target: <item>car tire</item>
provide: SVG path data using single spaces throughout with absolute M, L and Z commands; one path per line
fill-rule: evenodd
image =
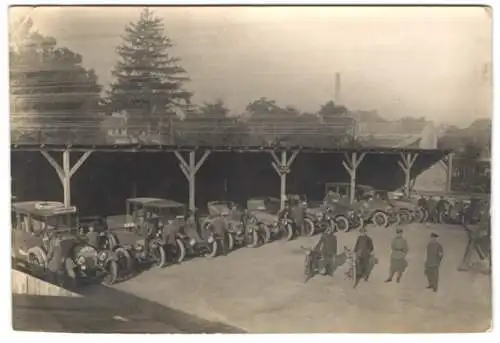
M 181 263 L 185 260 L 186 254 L 186 247 L 183 240 L 179 238 L 176 238 L 175 241 L 175 245 L 176 247 L 174 253 L 174 263 Z
M 314 236 L 316 232 L 316 228 L 314 222 L 309 218 L 305 218 L 304 220 L 305 232 L 308 237 L 310 237 Z
M 154 248 L 155 252 L 156 250 L 157 256 L 155 253 L 155 266 L 158 268 L 162 268 L 166 266 L 167 262 L 166 253 L 165 248 L 161 245 L 159 245 Z
M 228 251 L 233 251 L 235 246 L 235 240 L 234 233 L 230 232 L 226 233 L 227 237 L 228 249 Z
M 387 227 L 389 223 L 389 219 L 387 214 L 381 211 L 377 211 L 373 214 L 372 218 L 372 222 L 378 227 Z
M 348 232 L 350 229 L 349 221 L 347 217 L 343 215 L 339 215 L 335 217 L 335 223 L 339 232 Z
M 294 237 L 294 232 L 292 224 L 288 223 L 286 224 L 285 224 L 283 228 L 284 238 L 288 241 L 292 240 Z
M 259 230 L 261 234 L 263 244 L 266 244 L 270 242 L 271 240 L 271 232 L 268 226 L 264 224 L 260 224 L 259 226 Z
M 40 268 L 44 270 L 48 267 L 48 260 L 47 255 L 43 249 L 39 247 L 33 247 L 29 249 L 28 250 L 28 264 L 31 265 L 35 266 L 35 268 Z
M 214 239 L 209 245 L 209 253 L 205 256 L 212 258 L 216 257 L 218 253 L 219 249 L 219 244 L 217 239 Z
M 114 253 L 118 261 L 119 268 L 119 272 L 123 273 L 121 274 L 127 273 L 131 273 L 133 270 L 134 266 L 134 262 L 132 257 L 129 251 L 123 247 L 117 247 L 114 249 Z M 124 262 L 122 265 L 122 261 Z
M 254 224 L 247 224 L 247 226 L 245 229 L 245 245 L 246 247 L 255 248 L 259 245 L 259 238 L 258 227 Z M 250 233 L 249 230 L 253 230 Z
M 103 279 L 103 283 L 106 285 L 112 285 L 116 283 L 118 279 L 119 271 L 119 269 L 117 261 L 111 260 L 106 265 L 106 270 L 107 274 L 106 275 Z
M 350 223 L 350 230 L 357 231 L 359 230 L 365 226 L 365 222 L 363 217 L 360 215 L 355 215 L 356 220 L 355 221 Z

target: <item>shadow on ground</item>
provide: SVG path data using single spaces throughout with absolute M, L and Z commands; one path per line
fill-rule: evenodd
M 12 294 L 13 322 L 13 330 L 24 331 L 66 332 L 81 333 L 245 333 L 245 331 L 235 327 L 218 322 L 211 322 L 183 312 L 138 297 L 128 293 L 98 284 L 82 287 L 77 293 L 83 297 L 48 296 Z

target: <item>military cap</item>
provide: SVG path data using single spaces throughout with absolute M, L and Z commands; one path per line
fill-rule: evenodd
M 396 231 L 396 233 L 402 233 L 403 231 L 403 229 L 401 228 L 397 228 Z
M 431 232 L 431 237 L 437 238 L 438 236 L 439 238 L 439 235 L 433 232 L 432 234 Z

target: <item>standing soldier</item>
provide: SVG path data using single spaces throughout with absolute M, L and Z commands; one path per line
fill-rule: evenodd
M 227 226 L 227 222 L 225 218 L 221 216 L 217 216 L 212 223 L 212 226 L 215 234 L 221 239 L 222 245 L 222 255 L 227 255 L 227 234 L 228 230 Z
M 323 271 L 323 275 L 333 276 L 334 266 L 335 262 L 335 258 L 337 254 L 337 238 L 332 227 L 328 227 L 322 235 L 316 247 L 317 251 L 321 254 L 322 258 L 322 263 L 319 269 Z
M 304 235 L 304 225 L 305 209 L 301 205 L 299 201 L 295 200 L 291 208 L 291 217 L 293 221 L 297 228 L 300 235 Z
M 61 240 L 57 235 L 52 235 L 48 237 L 48 252 L 47 257 L 48 265 L 48 269 L 51 273 L 52 282 L 59 285 L 63 285 L 63 273 L 64 275 L 63 266 L 63 250 L 61 244 Z
M 447 210 L 446 201 L 445 201 L 443 196 L 440 196 L 440 198 L 436 205 L 437 223 L 442 223 L 442 219 Z
M 434 292 L 437 292 L 438 287 L 439 273 L 439 269 L 443 256 L 443 248 L 441 244 L 437 240 L 438 235 L 435 233 L 431 233 L 431 240 L 427 246 L 427 256 L 425 264 L 425 273 L 427 277 L 429 285 L 427 288 L 429 289 L 433 289 Z
M 406 240 L 403 236 L 403 230 L 399 227 L 396 231 L 396 236 L 393 240 L 391 246 L 392 252 L 391 257 L 389 278 L 384 281 L 387 283 L 392 281 L 393 276 L 397 273 L 397 283 L 399 283 L 405 270 L 406 270 L 407 266 L 406 256 L 408 252 L 408 245 Z
M 426 197 L 425 196 L 421 196 L 418 201 L 418 206 L 424 211 L 427 216 L 428 218 L 429 216 L 429 203 Z
M 430 222 L 437 223 L 437 203 L 434 197 L 430 196 L 428 202 L 428 206 L 429 210 L 428 215 L 428 219 Z
M 374 249 L 373 242 L 371 238 L 367 234 L 366 228 L 360 228 L 360 234 L 357 239 L 354 250 L 357 261 L 356 262 L 357 266 L 356 271 L 356 278 L 354 286 L 355 287 L 357 286 L 361 278 L 364 278 L 365 281 L 368 281 L 370 269 L 371 256 Z

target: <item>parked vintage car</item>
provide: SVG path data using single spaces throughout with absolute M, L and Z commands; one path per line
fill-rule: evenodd
M 251 238 L 246 233 L 244 222 L 244 212 L 235 202 L 229 201 L 209 201 L 207 204 L 208 216 L 202 220 L 202 229 L 209 229 L 216 218 L 222 217 L 227 221 L 228 233 L 227 238 L 228 250 L 232 250 L 237 246 L 244 246 Z
M 428 215 L 424 209 L 418 205 L 418 197 L 417 193 L 412 193 L 409 198 L 401 191 L 394 192 L 388 192 L 384 195 L 395 208 L 398 213 L 398 223 L 407 224 L 413 221 L 420 222 L 424 221 Z
M 254 238 L 252 246 L 262 243 L 264 244 L 269 242 L 273 239 L 280 237 L 282 233 L 280 219 L 280 200 L 275 198 L 252 198 L 247 200 L 248 226 L 247 228 Z M 283 223 L 288 222 L 283 218 Z M 258 242 L 254 242 L 256 238 Z
M 328 217 L 330 217 L 336 225 L 336 230 L 344 232 L 354 230 L 358 230 L 365 226 L 365 218 L 362 211 L 357 204 L 350 204 L 350 183 L 333 182 L 325 183 L 325 196 L 323 201 L 323 205 L 328 211 Z M 367 192 L 373 191 L 373 187 L 362 185 L 357 185 L 355 189 L 355 199 L 359 199 L 361 197 Z
M 398 219 L 398 213 L 396 208 L 389 202 L 383 199 L 375 192 L 368 192 L 358 197 L 359 198 L 352 204 L 352 208 L 360 213 L 365 223 L 366 222 L 370 221 L 377 226 L 384 227 L 397 223 Z
M 113 252 L 102 251 L 88 244 L 78 231 L 78 222 L 77 211 L 75 207 L 65 207 L 61 202 L 35 201 L 19 202 L 12 204 L 13 222 L 12 247 L 12 255 L 16 261 L 24 262 L 24 266 L 35 274 L 46 275 L 49 262 L 49 247 L 54 239 L 59 239 L 63 254 L 63 274 L 74 283 L 92 278 L 97 278 L 108 284 L 116 283 L 120 273 L 117 256 Z
M 162 201 L 164 199 L 154 198 L 131 198 L 126 200 L 126 214 L 120 215 L 110 216 L 106 218 L 107 226 L 110 233 L 113 237 L 112 242 L 112 248 L 123 247 L 129 251 L 134 262 L 141 264 L 148 263 L 153 263 L 160 268 L 164 267 L 167 263 L 167 248 L 162 223 L 159 217 L 152 212 L 155 207 L 147 207 L 147 205 Z M 133 262 L 129 261 L 129 266 Z
M 338 201 L 340 202 L 332 202 L 326 203 L 322 206 L 326 209 L 326 214 L 329 219 L 333 224 L 336 231 L 345 232 L 357 230 L 365 226 L 365 221 L 361 210 L 357 208 L 353 208 L 349 203 Z

